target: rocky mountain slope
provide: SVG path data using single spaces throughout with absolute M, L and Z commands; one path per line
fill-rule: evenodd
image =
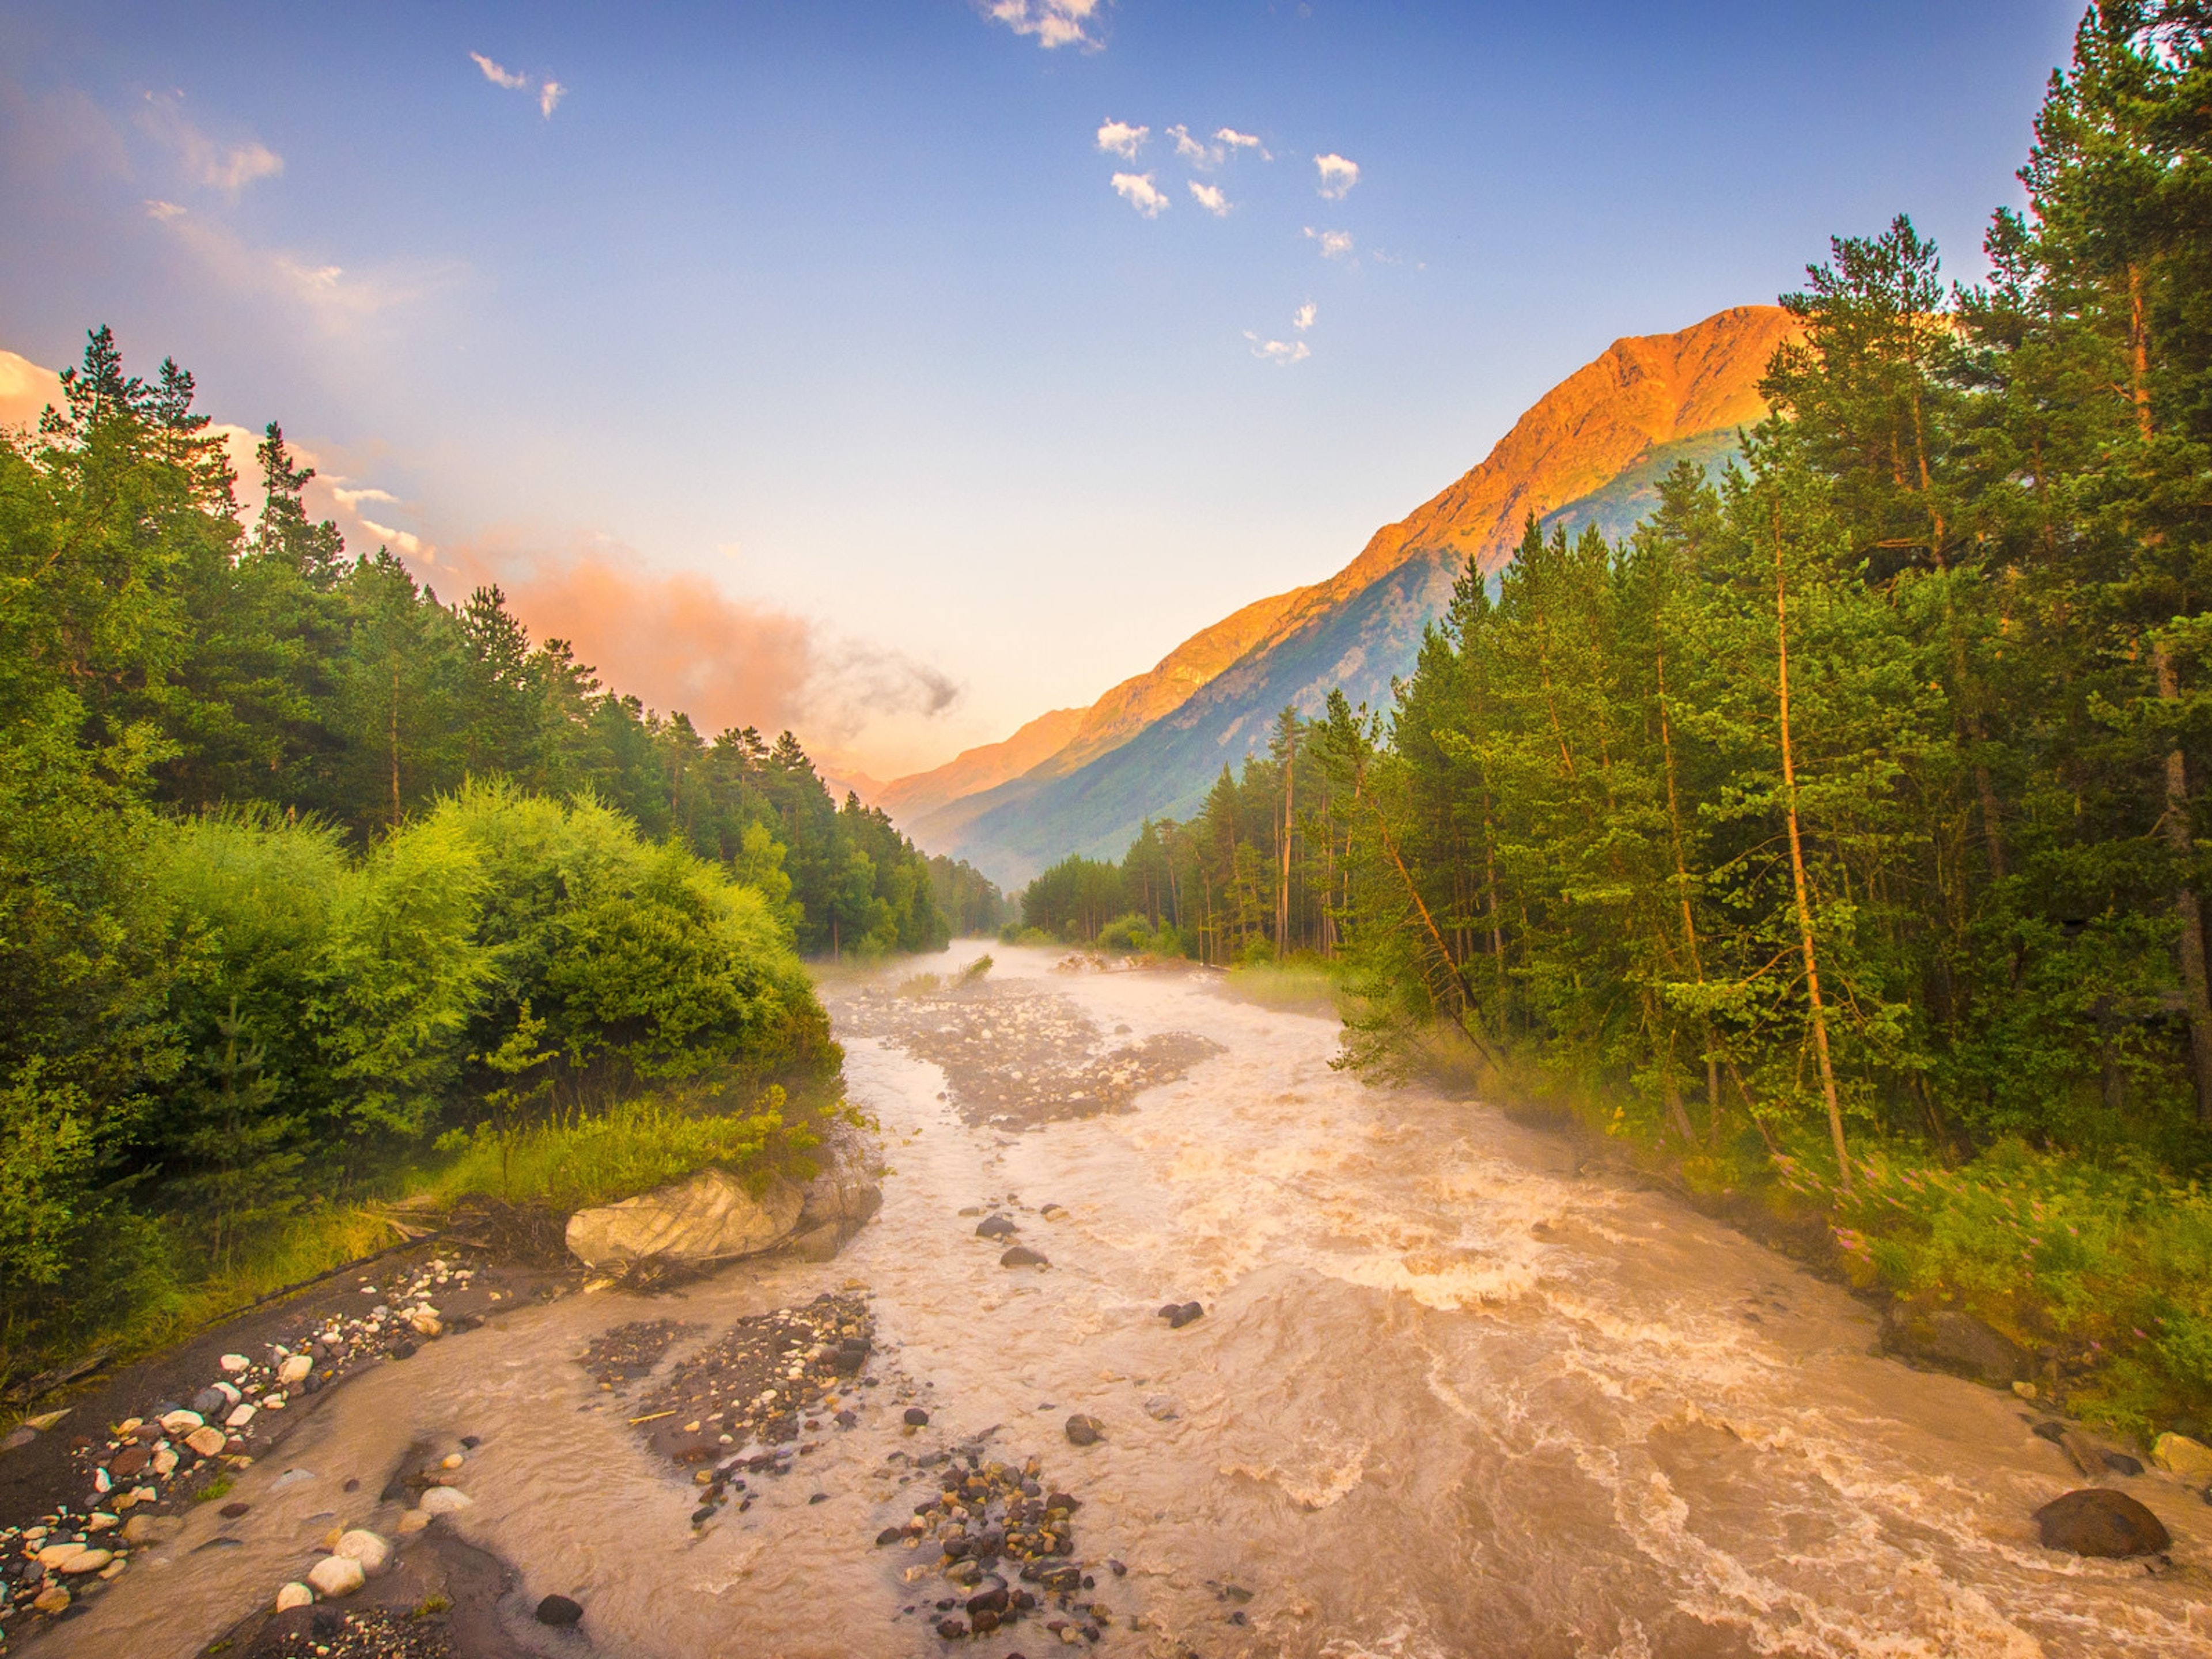
M 1148 674 L 1122 684 L 1086 712 L 1066 745 L 1020 773 L 901 820 L 925 848 L 956 853 L 1001 879 L 1019 882 L 1070 851 L 1117 858 L 1146 817 L 1180 817 L 1194 808 L 1221 769 L 1262 745 L 1274 714 L 1287 703 L 1310 714 L 1338 684 L 1356 702 L 1387 706 L 1392 678 L 1410 672 L 1424 628 L 1443 611 L 1454 580 L 1470 562 L 1491 572 L 1510 560 L 1528 517 L 1623 533 L 1651 504 L 1658 478 L 1680 458 L 1712 465 L 1734 450 L 1736 432 L 1765 413 L 1756 386 L 1774 349 L 1796 326 L 1777 307 L 1732 307 L 1677 333 L 1623 338 L 1540 399 L 1477 466 L 1406 518 L 1377 531 L 1358 557 L 1330 580 L 1255 603 L 1188 641 Z

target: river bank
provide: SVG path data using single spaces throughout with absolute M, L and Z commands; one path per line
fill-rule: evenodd
M 1875 1357 L 1880 1321 L 1846 1291 L 1504 1115 L 1419 1087 L 1369 1089 L 1333 1070 L 1330 1022 L 1233 999 L 1215 976 L 1175 969 L 1058 972 L 1058 957 L 995 946 L 997 969 L 969 992 L 899 998 L 896 974 L 828 986 L 854 1100 L 879 1120 L 889 1163 L 883 1210 L 834 1262 L 750 1261 L 657 1296 L 617 1288 L 506 1304 L 481 1328 L 363 1370 L 236 1479 L 233 1522 L 198 1506 L 164 1561 L 148 1557 L 35 1644 L 40 1654 L 186 1655 L 235 1632 L 339 1528 L 416 1537 L 398 1556 L 466 1545 L 513 1575 L 490 1603 L 501 1639 L 538 1654 L 989 1655 L 1075 1644 L 1133 1655 L 1741 1655 L 2212 1653 L 2212 1509 L 2166 1474 L 2106 1477 L 2154 1510 L 2174 1539 L 2165 1561 L 2094 1561 L 2043 1549 L 2032 1516 L 2083 1478 L 2013 1395 Z M 867 1354 L 849 1377 L 835 1370 L 850 1338 L 823 1330 L 797 1348 L 808 1393 L 775 1444 L 711 1422 L 718 1377 L 778 1321 L 824 1309 L 866 1333 Z M 993 1098 L 1016 1071 L 1052 1098 L 1178 1048 L 1194 1057 L 1098 1113 L 1011 1123 Z M 415 1535 L 398 1532 L 428 1487 L 380 1498 L 429 1465 L 469 1498 Z M 1020 1620 L 975 1633 L 999 1580 Z M 582 1609 L 574 1629 L 537 1623 L 549 1595 Z

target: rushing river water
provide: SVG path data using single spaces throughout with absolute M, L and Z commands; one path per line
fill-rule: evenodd
M 2212 1508 L 2163 1475 L 2124 1481 L 2175 1534 L 2172 1567 L 2075 1559 L 2037 1547 L 2030 1512 L 2081 1480 L 2008 1395 L 1869 1357 L 1875 1322 L 1850 1296 L 1662 1197 L 1577 1169 L 1563 1144 L 1421 1090 L 1372 1090 L 1330 1070 L 1332 1023 L 1239 1002 L 1195 972 L 1056 973 L 1049 956 L 1000 949 L 991 980 L 923 1031 L 942 1044 L 1006 1045 L 998 1085 L 1018 1109 L 1041 1024 L 1087 1022 L 1109 1048 L 1173 1036 L 1189 1069 L 1115 1113 L 1028 1129 L 982 1125 L 912 1028 L 887 1041 L 883 1001 L 834 990 L 853 1097 L 880 1118 L 890 1173 L 880 1216 L 831 1264 L 738 1267 L 672 1297 L 592 1293 L 528 1310 L 362 1376 L 238 1485 L 255 1507 L 240 1547 L 191 1554 L 210 1519 L 135 1569 L 40 1652 L 151 1659 L 190 1653 L 305 1566 L 313 1540 L 333 1524 L 391 1523 L 373 1497 L 411 1442 L 482 1437 L 465 1478 L 476 1505 L 447 1523 L 514 1564 L 531 1598 L 556 1590 L 584 1602 L 592 1650 L 640 1659 L 949 1653 L 916 1616 L 903 1553 L 872 1541 L 914 1507 L 896 1460 L 996 1426 L 989 1456 L 1042 1456 L 1048 1480 L 1082 1497 L 1076 1540 L 1116 1619 L 1100 1650 L 1125 1655 L 1972 1656 L 2212 1654 Z M 674 1316 L 705 1327 L 851 1285 L 869 1288 L 883 1354 L 862 1419 L 696 1535 L 683 1478 L 653 1461 L 573 1361 L 592 1335 L 630 1319 Z M 1051 1267 L 1008 1271 L 962 1210 L 1002 1208 Z M 957 1651 L 1048 1653 L 1054 1638 L 1028 1622 Z M 1061 1431 L 1077 1411 L 1104 1425 L 1103 1443 L 1079 1450 Z M 580 1638 L 518 1626 L 550 1655 L 586 1651 Z M 898 1426 L 902 1387 L 933 1414 L 918 1436 Z M 1192 1298 L 1206 1316 L 1174 1331 L 1153 1310 Z

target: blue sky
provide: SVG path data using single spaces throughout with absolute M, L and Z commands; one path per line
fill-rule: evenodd
M 9 3 L 0 31 L 0 349 L 58 368 L 102 320 L 146 363 L 170 353 L 198 374 L 208 411 L 246 427 L 279 417 L 344 494 L 318 493 L 360 551 L 388 535 L 447 596 L 495 575 L 539 629 L 567 633 L 620 684 L 719 723 L 781 725 L 878 776 L 933 763 L 1048 708 L 1086 702 L 1234 607 L 1340 568 L 1368 538 L 1472 465 L 1527 404 L 1621 334 L 1666 331 L 1792 286 L 1831 234 L 1868 232 L 1906 210 L 1969 276 L 1990 209 L 2009 201 L 2044 82 L 2070 42 L 2074 0 L 1555 5 L 1029 0 L 686 6 Z

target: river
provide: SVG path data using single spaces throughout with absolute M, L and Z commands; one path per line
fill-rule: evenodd
M 1861 1656 L 2212 1655 L 2212 1508 L 2163 1475 L 2124 1481 L 2175 1534 L 2171 1568 L 2057 1556 L 2035 1543 L 2031 1511 L 2081 1480 L 2011 1396 L 1869 1356 L 1875 1321 L 1857 1300 L 1662 1195 L 1577 1166 L 1567 1144 L 1419 1088 L 1372 1089 L 1330 1069 L 1332 1022 L 1236 1000 L 1215 975 L 1184 971 L 1060 971 L 1050 954 L 993 947 L 997 966 L 979 988 L 905 1005 L 881 992 L 915 968 L 830 985 L 853 1098 L 879 1120 L 889 1166 L 882 1213 L 830 1264 L 744 1265 L 669 1297 L 592 1293 L 527 1310 L 362 1376 L 237 1486 L 255 1507 L 238 1548 L 154 1553 L 39 1650 L 42 1655 L 188 1655 L 302 1567 L 325 1528 L 379 1521 L 373 1494 L 411 1443 L 478 1437 L 465 1476 L 476 1506 L 447 1522 L 515 1565 L 531 1597 L 556 1590 L 584 1603 L 592 1650 L 625 1656 L 1043 1654 L 1056 1644 L 1035 1622 L 951 1649 L 915 1615 L 904 1553 L 872 1540 L 912 1510 L 911 1456 L 989 1430 L 988 1457 L 1041 1456 L 1048 1482 L 1081 1497 L 1077 1546 L 1113 1616 L 1099 1651 L 1129 1656 Z M 716 1322 L 861 1285 L 872 1300 L 881 1380 L 859 1420 L 697 1534 L 684 1479 L 651 1460 L 573 1361 L 592 1335 L 634 1318 Z M 1019 1127 L 1025 1089 L 1066 1093 L 1088 1043 L 1133 1057 L 1079 1071 L 1133 1095 L 1128 1110 Z M 1008 1270 L 975 1226 L 1003 1212 L 1051 1266 Z M 1097 1419 L 1104 1439 L 1078 1449 L 1061 1427 L 1075 1412 Z M 549 1655 L 586 1651 L 580 1638 L 521 1627 Z M 1154 1310 L 1192 1299 L 1205 1316 L 1174 1330 Z M 919 1433 L 900 1426 L 905 1397 L 933 1414 Z

